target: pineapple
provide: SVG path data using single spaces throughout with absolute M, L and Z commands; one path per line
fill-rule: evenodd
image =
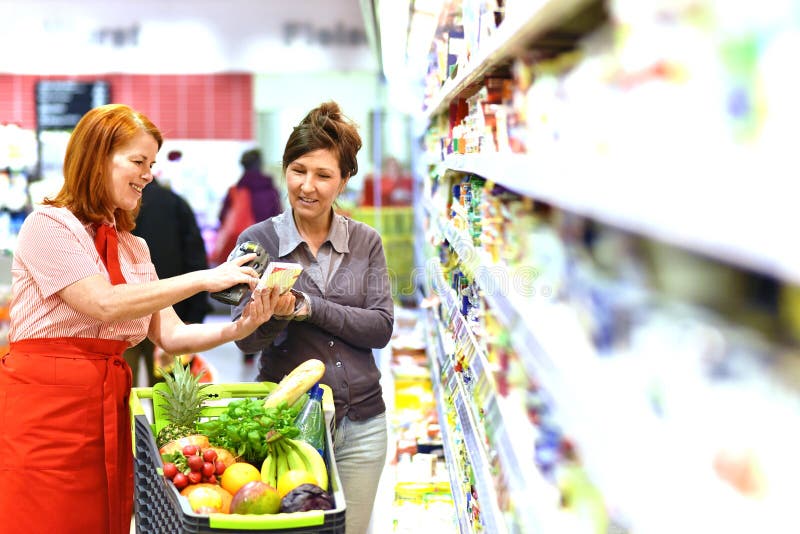
M 190 364 L 183 365 L 180 358 L 176 356 L 172 373 L 163 372 L 164 378 L 168 391 L 156 390 L 166 401 L 166 417 L 168 424 L 159 431 L 156 441 L 159 448 L 172 441 L 186 436 L 196 434 L 195 423 L 199 418 L 204 401 L 210 396 L 202 391 L 210 384 L 198 384 L 205 371 L 195 377 L 190 370 Z

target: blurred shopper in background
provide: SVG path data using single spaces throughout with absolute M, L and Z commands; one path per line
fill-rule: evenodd
M 273 178 L 262 171 L 263 162 L 261 152 L 258 148 L 245 151 L 241 156 L 240 163 L 243 169 L 243 174 L 237 182 L 235 187 L 249 189 L 253 214 L 255 222 L 260 222 L 280 213 L 282 210 L 279 192 L 273 184 Z M 223 203 L 219 219 L 223 219 L 229 206 L 227 197 Z
M 281 206 L 280 195 L 273 183 L 272 177 L 263 173 L 261 152 L 257 149 L 246 150 L 241 156 L 240 163 L 244 172 L 235 185 L 229 189 L 223 201 L 219 215 L 219 228 L 215 248 L 211 255 L 211 262 L 216 264 L 223 263 L 235 246 L 237 237 L 247 226 L 267 219 L 281 212 Z
M 22 226 L 12 264 L 12 298 L 10 304 L 9 352 L 0 359 L 0 454 L 4 462 L 0 485 L 0 530 L 73 534 L 98 533 L 129 534 L 133 508 L 133 463 L 129 406 L 132 375 L 122 353 L 146 337 L 171 355 L 202 351 L 248 335 L 277 312 L 282 315 L 293 310 L 292 299 L 258 289 L 236 322 L 186 325 L 171 306 L 201 291 L 219 291 L 243 282 L 255 289 L 257 272 L 241 265 L 254 257 L 247 255 L 217 267 L 159 280 L 145 241 L 131 234 L 143 190 L 152 182 L 151 169 L 163 141 L 161 132 L 148 118 L 125 105 L 113 104 L 94 108 L 82 117 L 68 140 L 63 169 L 64 183 L 58 194 L 28 216 Z
M 262 171 L 263 160 L 260 149 L 251 149 L 241 153 L 240 164 L 243 169 L 243 174 L 234 186 L 230 189 L 223 202 L 219 216 L 221 236 L 217 241 L 217 252 L 213 261 L 219 263 L 223 262 L 234 247 L 239 234 L 252 224 L 262 221 L 279 214 L 282 210 L 279 192 L 274 185 L 272 177 Z M 254 354 L 244 353 L 243 357 L 245 364 L 252 363 L 254 359 Z M 250 209 L 249 217 L 233 212 L 245 209 L 249 203 Z
M 154 178 L 142 191 L 141 207 L 132 233 L 146 241 L 159 279 L 163 279 L 208 268 L 205 246 L 194 212 L 186 200 L 168 187 L 162 186 L 158 179 Z M 142 342 L 124 352 L 124 356 L 133 371 L 133 385 L 138 385 L 138 374 L 140 358 L 144 359 L 148 377 L 147 385 L 153 385 L 156 381 L 153 343 L 147 337 Z M 208 299 L 208 293 L 203 291 L 189 297 L 173 305 L 173 309 L 184 323 L 202 323 L 211 308 Z M 168 161 L 179 162 L 182 156 L 181 151 L 171 151 L 168 155 Z
M 387 452 L 387 430 L 380 378 L 372 350 L 386 345 L 391 338 L 394 310 L 382 241 L 378 233 L 368 225 L 348 219 L 334 212 L 333 204 L 358 169 L 356 156 L 362 143 L 355 125 L 344 116 L 335 102 L 327 102 L 310 111 L 293 131 L 286 144 L 282 164 L 288 190 L 289 208 L 280 215 L 251 226 L 239 238 L 240 242 L 250 240 L 260 242 L 273 259 L 300 263 L 304 268 L 291 293 L 295 298 L 294 312 L 283 316 L 276 314 L 252 334 L 235 343 L 245 352 L 261 352 L 258 380 L 276 382 L 306 359 L 317 358 L 325 363 L 326 370 L 321 382 L 332 388 L 336 415 L 334 453 L 347 505 L 346 530 L 348 534 L 363 534 L 367 529 Z M 240 306 L 233 309 L 233 317 L 239 317 L 244 309 Z
M 411 206 L 413 199 L 413 179 L 410 174 L 395 157 L 388 157 L 383 160 L 382 170 L 380 176 L 380 206 Z M 373 173 L 369 173 L 365 178 L 360 201 L 360 206 L 376 206 L 375 194 L 376 180 Z

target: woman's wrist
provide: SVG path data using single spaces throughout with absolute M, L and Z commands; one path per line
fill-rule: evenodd
M 199 270 L 190 272 L 185 275 L 189 277 L 189 281 L 191 288 L 197 292 L 206 291 L 211 291 L 212 279 L 210 269 Z
M 295 296 L 295 309 L 291 320 L 302 321 L 311 317 L 311 305 L 310 298 L 303 292 L 292 289 L 291 291 Z

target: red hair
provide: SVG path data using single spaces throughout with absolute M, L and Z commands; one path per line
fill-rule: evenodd
M 151 135 L 157 142 L 158 148 L 162 147 L 163 139 L 161 132 L 146 116 L 126 105 L 120 104 L 109 104 L 92 109 L 81 118 L 71 135 L 67 145 L 63 168 L 64 184 L 55 198 L 45 198 L 43 204 L 68 208 L 79 219 L 84 222 L 101 223 L 106 220 L 114 220 L 119 231 L 131 231 L 135 226 L 135 219 L 139 208 L 132 210 L 113 209 L 109 187 L 109 164 L 111 155 L 142 131 Z

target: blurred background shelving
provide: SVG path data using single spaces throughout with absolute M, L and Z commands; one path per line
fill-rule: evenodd
M 425 106 L 417 121 L 425 143 L 413 166 L 419 180 L 417 265 L 425 269 L 427 293 L 436 303 L 428 328 L 445 348 L 435 359 L 443 401 L 457 414 L 472 415 L 459 425 L 468 454 L 493 460 L 479 463 L 467 496 L 481 504 L 482 516 L 460 517 L 461 532 L 749 532 L 756 528 L 789 533 L 795 527 L 788 502 L 796 461 L 790 452 L 799 435 L 785 430 L 798 420 L 797 330 L 793 315 L 799 265 L 790 234 L 796 216 L 787 203 L 796 186 L 780 168 L 788 163 L 786 116 L 799 117 L 797 104 L 775 97 L 788 85 L 787 55 L 797 31 L 798 8 L 774 1 L 759 7 L 702 2 L 504 2 L 443 1 L 425 76 Z M 451 463 L 458 476 L 470 477 L 469 469 Z

